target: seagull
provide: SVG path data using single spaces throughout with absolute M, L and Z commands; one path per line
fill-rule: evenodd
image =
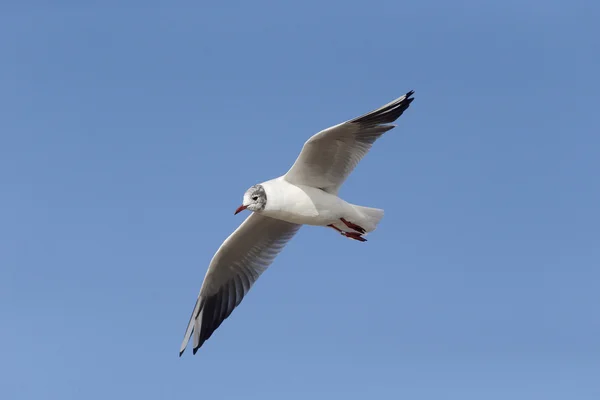
M 252 212 L 237 229 L 224 241 L 211 260 L 189 321 L 180 350 L 180 357 L 193 336 L 193 355 L 241 302 L 251 287 L 303 225 L 319 226 L 332 228 L 344 237 L 365 243 L 365 235 L 374 230 L 384 215 L 384 210 L 350 204 L 337 196 L 340 187 L 359 162 L 367 153 L 378 138 L 396 126 L 390 124 L 400 117 L 413 101 L 414 90 L 371 112 L 319 132 L 306 141 L 300 154 L 291 168 L 285 175 L 250 187 L 243 196 L 243 201 L 234 214 L 247 210 Z

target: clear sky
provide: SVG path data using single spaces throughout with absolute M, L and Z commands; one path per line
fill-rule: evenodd
M 299 1 L 129 1 L 8 1 L 0 6 L 0 367 L 0 399 L 16 399 L 428 399 L 432 400 L 600 399 L 600 244 L 599 3 L 595 1 Z M 385 218 L 366 244 L 345 239 L 329 229 L 304 227 L 197 355 L 177 351 L 208 264 L 219 245 L 246 216 L 232 215 L 248 186 L 286 172 L 307 138 L 319 130 L 374 109 L 413 88 L 416 101 L 357 168 L 340 193 L 349 202 L 386 209 Z

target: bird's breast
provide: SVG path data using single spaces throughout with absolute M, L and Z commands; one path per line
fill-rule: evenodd
M 262 184 L 267 193 L 267 203 L 265 209 L 260 212 L 264 215 L 293 223 L 322 226 L 327 225 L 338 219 L 342 212 L 345 202 L 337 197 L 316 188 L 305 186 L 300 186 L 294 185 L 282 179 L 278 179 Z

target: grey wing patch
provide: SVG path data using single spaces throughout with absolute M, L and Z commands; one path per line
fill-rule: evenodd
M 241 302 L 252 286 L 301 226 L 265 217 L 253 213 L 241 227 L 224 243 L 215 256 L 216 264 L 212 262 L 199 295 L 188 325 L 180 351 L 180 357 L 187 346 L 189 339 L 193 336 L 193 355 L 214 332 Z M 235 246 L 229 249 L 228 245 Z

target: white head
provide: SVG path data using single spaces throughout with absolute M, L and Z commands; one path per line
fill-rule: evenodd
M 267 201 L 267 196 L 265 191 L 262 185 L 257 184 L 251 187 L 245 192 L 242 205 L 238 207 L 234 214 L 236 214 L 246 209 L 253 211 L 260 211 L 264 209 L 266 205 Z

